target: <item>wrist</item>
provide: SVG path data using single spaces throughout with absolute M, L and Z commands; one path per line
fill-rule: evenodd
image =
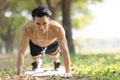
M 67 73 L 63 76 L 68 77 L 72 77 L 74 76 L 70 73 Z
M 20 75 L 22 75 L 22 73 L 18 71 L 17 72 L 18 77 Z

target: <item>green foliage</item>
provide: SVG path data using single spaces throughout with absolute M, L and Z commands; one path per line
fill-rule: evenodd
M 76 75 L 83 77 L 85 77 L 89 78 L 86 80 L 119 80 L 120 78 L 120 77 L 118 77 L 120 74 L 120 69 L 119 65 L 120 67 L 119 60 L 120 62 L 120 57 L 119 58 L 116 56 L 120 56 L 120 54 L 120 53 L 116 53 L 108 54 L 98 53 L 100 54 L 92 54 L 82 55 L 78 54 L 76 55 L 72 55 L 72 72 L 75 76 Z
M 77 8 L 82 9 L 80 10 L 87 9 L 87 0 L 75 0 L 73 4 L 73 6 L 75 6 Z
M 94 4 L 95 4 L 99 2 L 103 2 L 105 0 L 91 0 L 91 3 Z
M 4 2 L 1 0 L 0 3 L 0 11 L 2 16 L 0 16 L 1 20 L 0 21 L 0 36 L 1 40 L 3 40 L 2 42 L 6 43 L 4 39 L 3 38 L 3 37 L 7 37 L 10 36 L 14 38 L 15 43 L 16 43 L 18 39 L 18 35 L 20 30 L 28 21 L 25 17 L 21 16 L 21 11 L 22 13 L 25 9 L 28 13 L 31 13 L 32 9 L 36 7 L 37 5 L 36 1 L 34 0 L 4 0 Z M 77 29 L 81 28 L 91 23 L 92 19 L 92 15 L 90 13 L 88 9 L 88 5 L 91 4 L 95 4 L 97 2 L 101 2 L 104 0 L 72 0 L 72 4 L 71 6 L 72 10 L 72 14 L 71 14 L 72 16 L 76 14 L 74 13 L 81 13 L 83 16 L 79 18 L 73 18 L 72 21 L 73 27 L 75 27 Z M 52 9 L 53 8 L 57 9 L 57 13 L 55 13 L 56 17 L 55 19 L 58 19 L 61 14 L 61 10 L 59 8 L 55 7 L 58 2 L 60 1 L 54 0 L 51 1 L 52 5 Z M 8 17 L 7 18 L 4 14 L 8 11 L 12 13 L 12 16 Z M 46 0 L 42 0 L 43 4 L 46 5 L 47 5 Z M 60 21 L 62 21 L 61 19 Z
M 72 23 L 74 28 L 77 29 L 85 27 L 85 26 L 90 24 L 93 18 L 93 16 L 89 14 L 87 14 L 81 17 L 79 17 L 79 16 L 72 19 L 73 20 Z
M 36 2 L 30 2 L 34 0 L 29 1 L 31 0 L 28 1 L 28 2 L 24 0 L 16 1 L 18 0 L 6 0 L 2 3 L 1 1 L 0 4 L 1 4 L 0 7 L 3 7 L 1 8 L 0 9 L 0 10 L 2 13 L 0 17 L 1 18 L 0 22 L 1 20 L 0 25 L 1 23 L 0 28 L 0 37 L 3 43 L 5 43 L 6 46 L 8 42 L 6 41 L 11 41 L 8 43 L 10 43 L 14 42 L 13 44 L 11 44 L 9 48 L 12 48 L 11 51 L 13 48 L 13 47 L 14 43 L 18 42 L 18 36 L 19 38 L 18 34 L 20 33 L 20 29 L 28 22 L 28 19 L 22 16 L 21 13 L 24 9 L 32 9 L 32 7 L 36 4 L 32 4 Z M 9 13 L 7 12 L 11 12 L 11 16 L 6 16 L 5 13 Z M 0 45 L 4 46 L 3 45 L 3 44 L 0 43 Z M 29 2 L 31 5 L 28 6 Z M 8 51 L 7 48 L 6 51 Z M 27 6 L 24 6 L 25 5 Z
M 14 36 L 14 44 L 18 44 L 19 37 L 21 29 L 27 24 L 29 20 L 23 16 L 19 15 L 18 14 L 14 20 L 13 20 L 12 33 Z
M 16 5 L 18 2 L 19 1 L 13 0 L 7 0 L 10 6 L 16 6 Z
M 37 6 L 35 2 L 35 0 L 20 0 L 18 6 L 18 10 L 20 11 L 27 10 L 31 12 L 33 8 L 35 8 Z
M 12 16 L 4 18 L 4 20 L 6 24 L 5 23 L 3 27 L 0 31 L 0 35 L 5 37 L 6 36 L 7 38 L 7 35 L 11 35 L 9 36 L 13 37 L 14 41 L 15 44 L 16 42 L 17 41 L 18 43 L 18 40 L 15 39 L 18 39 L 21 28 L 24 27 L 24 26 L 28 21 L 29 20 L 19 14 L 14 14 L 14 16 Z
M 73 3 L 72 8 L 72 13 L 73 19 L 72 20 L 73 28 L 78 29 L 82 28 L 83 27 L 84 27 L 92 22 L 93 16 L 90 12 L 88 8 L 90 4 L 91 5 L 99 3 L 97 2 L 101 2 L 104 0 L 73 0 L 73 1 L 72 5 Z M 78 16 L 75 17 L 73 16 L 77 14 L 78 14 L 82 15 L 80 17 Z

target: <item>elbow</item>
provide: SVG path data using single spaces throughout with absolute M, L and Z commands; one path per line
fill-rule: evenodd
M 19 55 L 24 55 L 25 53 L 25 51 L 21 49 L 19 49 L 18 52 Z
M 67 55 L 68 57 L 68 52 L 66 51 L 61 51 L 61 54 L 66 57 Z

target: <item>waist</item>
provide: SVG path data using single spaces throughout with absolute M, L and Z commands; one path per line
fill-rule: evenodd
M 58 39 L 53 40 L 51 43 L 46 43 L 46 45 L 43 41 L 43 45 L 41 44 L 38 43 L 40 42 L 36 43 L 30 39 L 29 42 L 31 42 L 35 45 L 43 48 L 46 47 L 50 47 L 57 43 L 58 45 Z

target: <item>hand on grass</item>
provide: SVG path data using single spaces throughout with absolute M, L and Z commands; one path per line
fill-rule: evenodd
M 69 78 L 73 76 L 72 75 L 71 73 L 66 73 L 64 76 Z

